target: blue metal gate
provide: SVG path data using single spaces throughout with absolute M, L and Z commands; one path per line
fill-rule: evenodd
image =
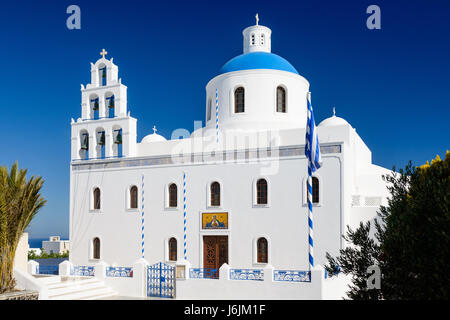
M 170 265 L 166 264 L 160 262 L 148 267 L 147 272 L 147 297 L 175 298 L 176 286 L 176 280 L 175 267 Z

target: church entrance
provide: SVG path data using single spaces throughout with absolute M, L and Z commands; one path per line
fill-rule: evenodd
M 203 266 L 206 270 L 205 275 L 208 274 L 208 277 L 217 279 L 219 276 L 219 269 L 224 263 L 228 263 L 228 236 L 203 236 Z

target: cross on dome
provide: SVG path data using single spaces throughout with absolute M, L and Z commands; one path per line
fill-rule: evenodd
M 333 115 L 334 117 L 336 113 L 335 108 L 334 106 L 333 108 Z
M 259 17 L 258 12 L 255 17 L 256 19 L 256 25 L 259 25 Z
M 156 134 L 157 130 L 155 124 L 153 127 L 153 133 Z
M 101 58 L 105 58 L 106 54 L 107 56 L 107 51 L 104 50 L 106 49 L 102 49 L 102 52 L 99 54 L 103 57 Z

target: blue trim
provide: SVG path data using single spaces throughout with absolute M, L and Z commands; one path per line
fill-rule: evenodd
M 95 120 L 108 119 L 113 118 L 117 118 L 120 116 L 116 116 L 112 117 L 99 117 L 96 119 L 80 119 L 83 121 Z
M 109 157 L 99 157 L 91 158 L 87 157 L 86 159 L 73 159 L 71 160 L 72 162 L 76 161 L 89 160 L 97 160 L 108 159 L 112 159 L 123 158 L 123 156 L 111 156 Z
M 269 69 L 285 71 L 290 72 L 295 74 L 299 74 L 297 70 L 285 59 L 275 54 L 266 52 L 252 52 L 250 53 L 242 54 L 230 60 L 220 69 L 219 74 L 231 72 L 244 70 L 261 69 Z

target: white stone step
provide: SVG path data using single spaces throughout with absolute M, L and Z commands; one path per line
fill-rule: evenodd
M 48 284 L 57 283 L 61 281 L 61 277 L 57 275 L 34 275 L 38 282 L 45 284 Z
M 77 279 L 64 279 L 59 282 L 56 282 L 47 284 L 47 287 L 50 289 L 54 288 L 65 287 L 80 284 L 85 284 L 93 282 L 98 282 L 99 280 L 93 277 L 91 277 L 87 279 L 81 279 L 83 280 Z
M 97 295 L 86 297 L 79 300 L 100 300 L 106 298 L 117 296 L 117 293 L 113 291 L 109 292 L 102 295 Z
M 87 299 L 87 298 L 91 299 L 95 299 L 99 297 L 111 294 L 112 295 L 116 295 L 116 293 L 109 288 L 103 285 L 96 288 L 89 288 L 91 289 L 75 292 L 68 292 L 65 294 L 60 295 L 51 297 L 49 297 L 49 299 L 54 300 L 76 300 Z
M 93 280 L 85 280 L 87 281 L 72 282 L 55 284 L 51 286 L 48 286 L 48 294 L 49 298 L 73 292 L 86 291 L 86 290 L 95 289 L 100 287 L 104 287 L 104 284 L 101 282 Z

